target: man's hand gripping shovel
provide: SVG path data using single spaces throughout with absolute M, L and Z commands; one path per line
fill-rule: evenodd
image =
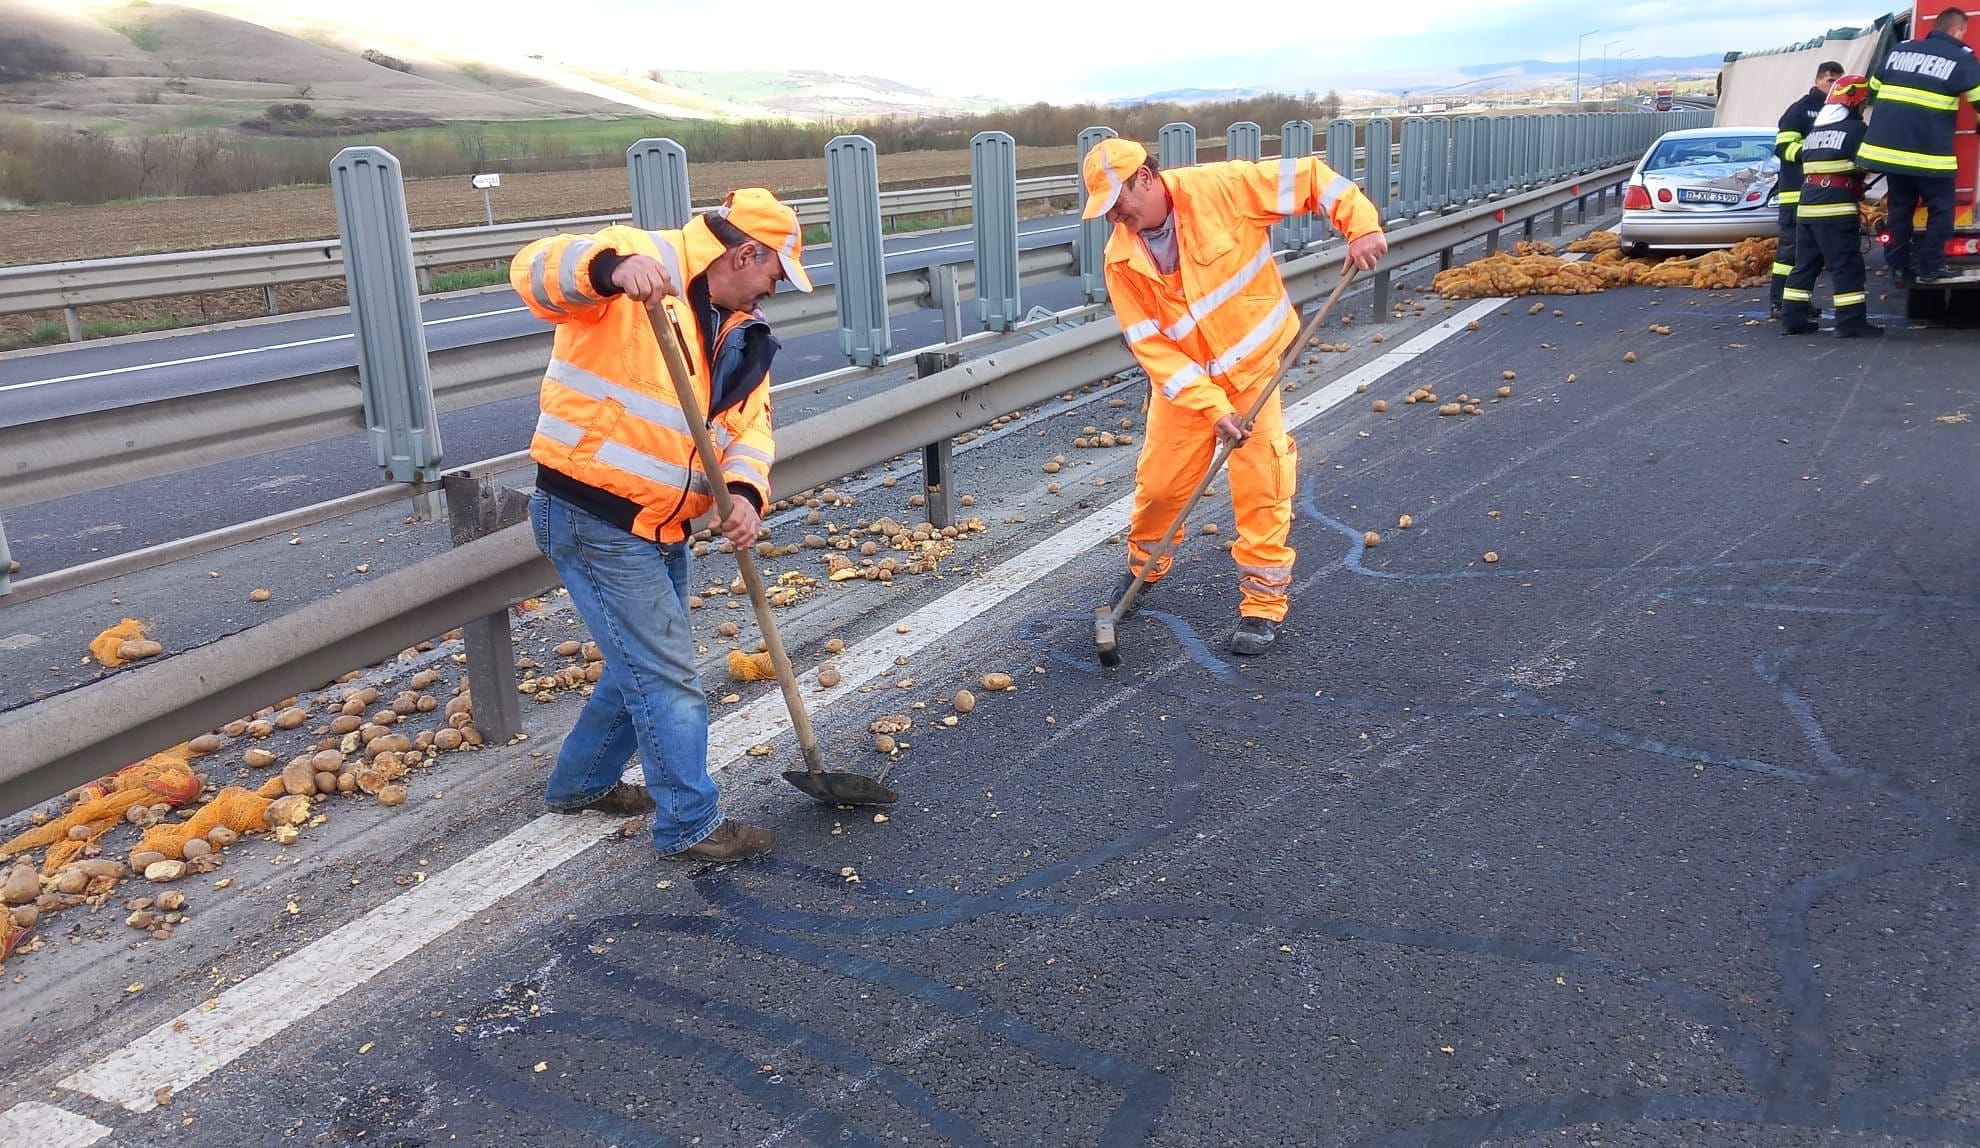
M 755 565 L 751 547 L 735 547 L 735 556 L 797 733 L 806 769 L 783 772 L 785 780 L 819 801 L 837 805 L 892 804 L 898 800 L 898 793 L 884 784 L 885 769 L 878 778 L 824 768 L 821 753 L 802 700 L 796 678 L 777 629 L 760 572 Z M 689 380 L 691 372 L 684 353 L 682 334 L 657 297 L 645 303 L 647 317 L 672 379 L 680 407 L 693 434 L 719 517 L 725 521 L 731 513 L 731 497 L 722 474 L 721 462 Z

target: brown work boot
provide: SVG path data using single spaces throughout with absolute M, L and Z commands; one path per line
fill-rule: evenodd
M 775 838 L 772 830 L 746 825 L 732 819 L 725 819 L 704 839 L 687 849 L 661 855 L 668 860 L 723 862 L 756 858 L 770 853 Z
M 552 812 L 563 814 L 576 814 L 589 810 L 593 810 L 614 816 L 630 817 L 643 815 L 655 811 L 656 805 L 645 786 L 619 781 L 599 797 L 582 805 L 568 808 L 551 807 Z

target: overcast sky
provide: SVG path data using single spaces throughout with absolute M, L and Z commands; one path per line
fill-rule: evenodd
M 1578 34 L 1592 76 L 1605 49 L 1616 58 L 1766 49 L 1813 37 L 1834 26 L 1867 24 L 1890 7 L 1823 0 L 1739 0 L 1731 5 L 1632 0 L 1600 6 L 1580 0 L 1423 0 L 1397 5 L 1322 3 L 1282 6 L 1269 11 L 1305 11 L 1302 19 L 1254 19 L 1255 9 L 1234 7 L 1228 20 L 1200 0 L 1131 0 L 1071 5 L 1060 0 L 1000 0 L 994 3 L 934 4 L 921 0 L 759 0 L 716 4 L 693 0 L 562 0 L 550 6 L 508 6 L 496 0 L 260 0 L 259 8 L 341 13 L 346 20 L 382 22 L 414 37 L 429 29 L 441 44 L 473 41 L 513 51 L 520 45 L 607 67 L 815 69 L 881 76 L 952 95 L 1060 101 L 1117 98 L 1170 88 L 1254 86 L 1285 89 L 1369 86 L 1390 75 L 1392 87 L 1455 66 L 1534 58 L 1573 62 Z M 935 29 L 929 11 L 942 10 L 968 30 L 958 33 Z M 1404 23 L 1428 31 L 1397 32 Z

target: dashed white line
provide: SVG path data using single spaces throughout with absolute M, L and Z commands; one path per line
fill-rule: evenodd
M 0 1145 L 31 1145 L 35 1148 L 86 1148 L 112 1133 L 112 1129 L 94 1121 L 61 1108 L 35 1101 L 26 1101 L 15 1105 L 0 1114 Z

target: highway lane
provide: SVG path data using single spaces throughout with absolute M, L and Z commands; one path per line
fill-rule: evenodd
M 348 314 L 343 312 L 299 315 L 290 320 L 189 331 L 181 335 L 109 345 L 82 344 L 62 351 L 0 360 L 0 423 L 16 424 L 349 366 L 356 362 Z M 429 350 L 447 349 L 543 329 L 510 288 L 498 287 L 468 295 L 421 302 Z M 968 257 L 973 243 L 967 228 L 889 236 L 885 263 L 890 273 Z M 1065 242 L 1077 228 L 1076 216 L 1063 215 L 1020 221 L 1020 247 L 1025 249 Z M 835 254 L 831 245 L 820 245 L 806 254 L 815 283 L 836 282 Z
M 4 517 L 10 548 L 28 574 L 45 573 L 372 488 L 382 481 L 362 435 L 353 434 L 304 446 L 233 459 L 183 473 L 15 509 Z M 524 449 L 535 420 L 536 398 L 531 395 L 445 413 L 439 418 L 446 465 L 459 465 Z M 846 365 L 834 331 L 786 339 L 773 373 L 779 382 L 797 380 Z M 897 370 L 817 395 L 803 389 L 779 394 L 775 408 L 782 424 L 901 382 L 903 371 Z M 894 317 L 895 361 L 911 367 L 907 352 L 943 341 L 939 313 L 926 309 Z M 1078 278 L 1068 278 L 1023 289 L 1022 305 L 1066 309 L 1084 301 Z M 964 331 L 978 330 L 971 300 L 964 300 Z M 490 324 L 517 317 L 501 316 L 480 322 Z

